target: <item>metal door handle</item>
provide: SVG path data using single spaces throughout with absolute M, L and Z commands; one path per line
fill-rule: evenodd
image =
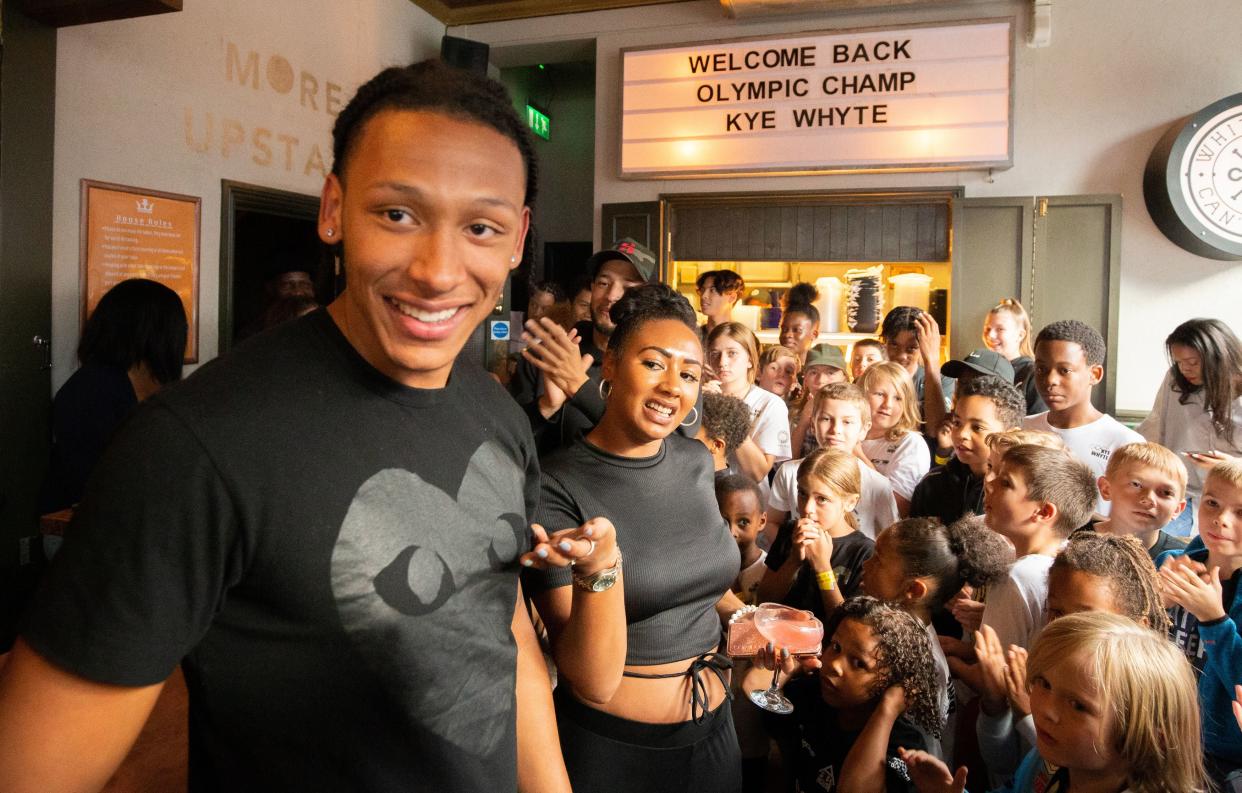
M 52 369 L 51 350 L 51 340 L 41 335 L 35 335 L 32 339 L 32 343 L 35 348 L 41 351 L 43 356 L 40 368 L 45 371 Z

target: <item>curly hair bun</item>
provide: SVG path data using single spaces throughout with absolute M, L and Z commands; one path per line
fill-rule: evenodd
M 1014 560 L 1014 548 L 1000 535 L 986 527 L 982 516 L 970 515 L 957 520 L 946 528 L 946 533 L 950 549 L 958 559 L 958 573 L 962 581 L 976 588 L 983 586 L 1005 575 Z
M 790 310 L 812 306 L 819 296 L 817 289 L 811 283 L 801 282 L 793 285 L 788 292 L 786 296 L 786 311 Z

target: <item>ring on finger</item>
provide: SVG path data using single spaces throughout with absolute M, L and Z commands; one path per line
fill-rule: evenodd
M 572 567 L 576 564 L 576 562 L 592 555 L 596 548 L 596 543 L 594 539 L 588 540 L 590 547 L 587 553 L 580 557 L 570 559 L 569 566 Z

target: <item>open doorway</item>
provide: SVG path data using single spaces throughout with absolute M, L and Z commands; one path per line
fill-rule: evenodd
M 222 184 L 219 350 L 222 354 L 240 341 L 276 323 L 330 302 L 341 291 L 341 272 L 332 248 L 322 243 L 317 234 L 318 197 L 225 180 Z

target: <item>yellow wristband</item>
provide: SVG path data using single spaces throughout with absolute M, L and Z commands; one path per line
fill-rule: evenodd
M 823 591 L 830 591 L 836 589 L 836 578 L 833 570 L 828 570 L 816 574 L 819 589 Z

